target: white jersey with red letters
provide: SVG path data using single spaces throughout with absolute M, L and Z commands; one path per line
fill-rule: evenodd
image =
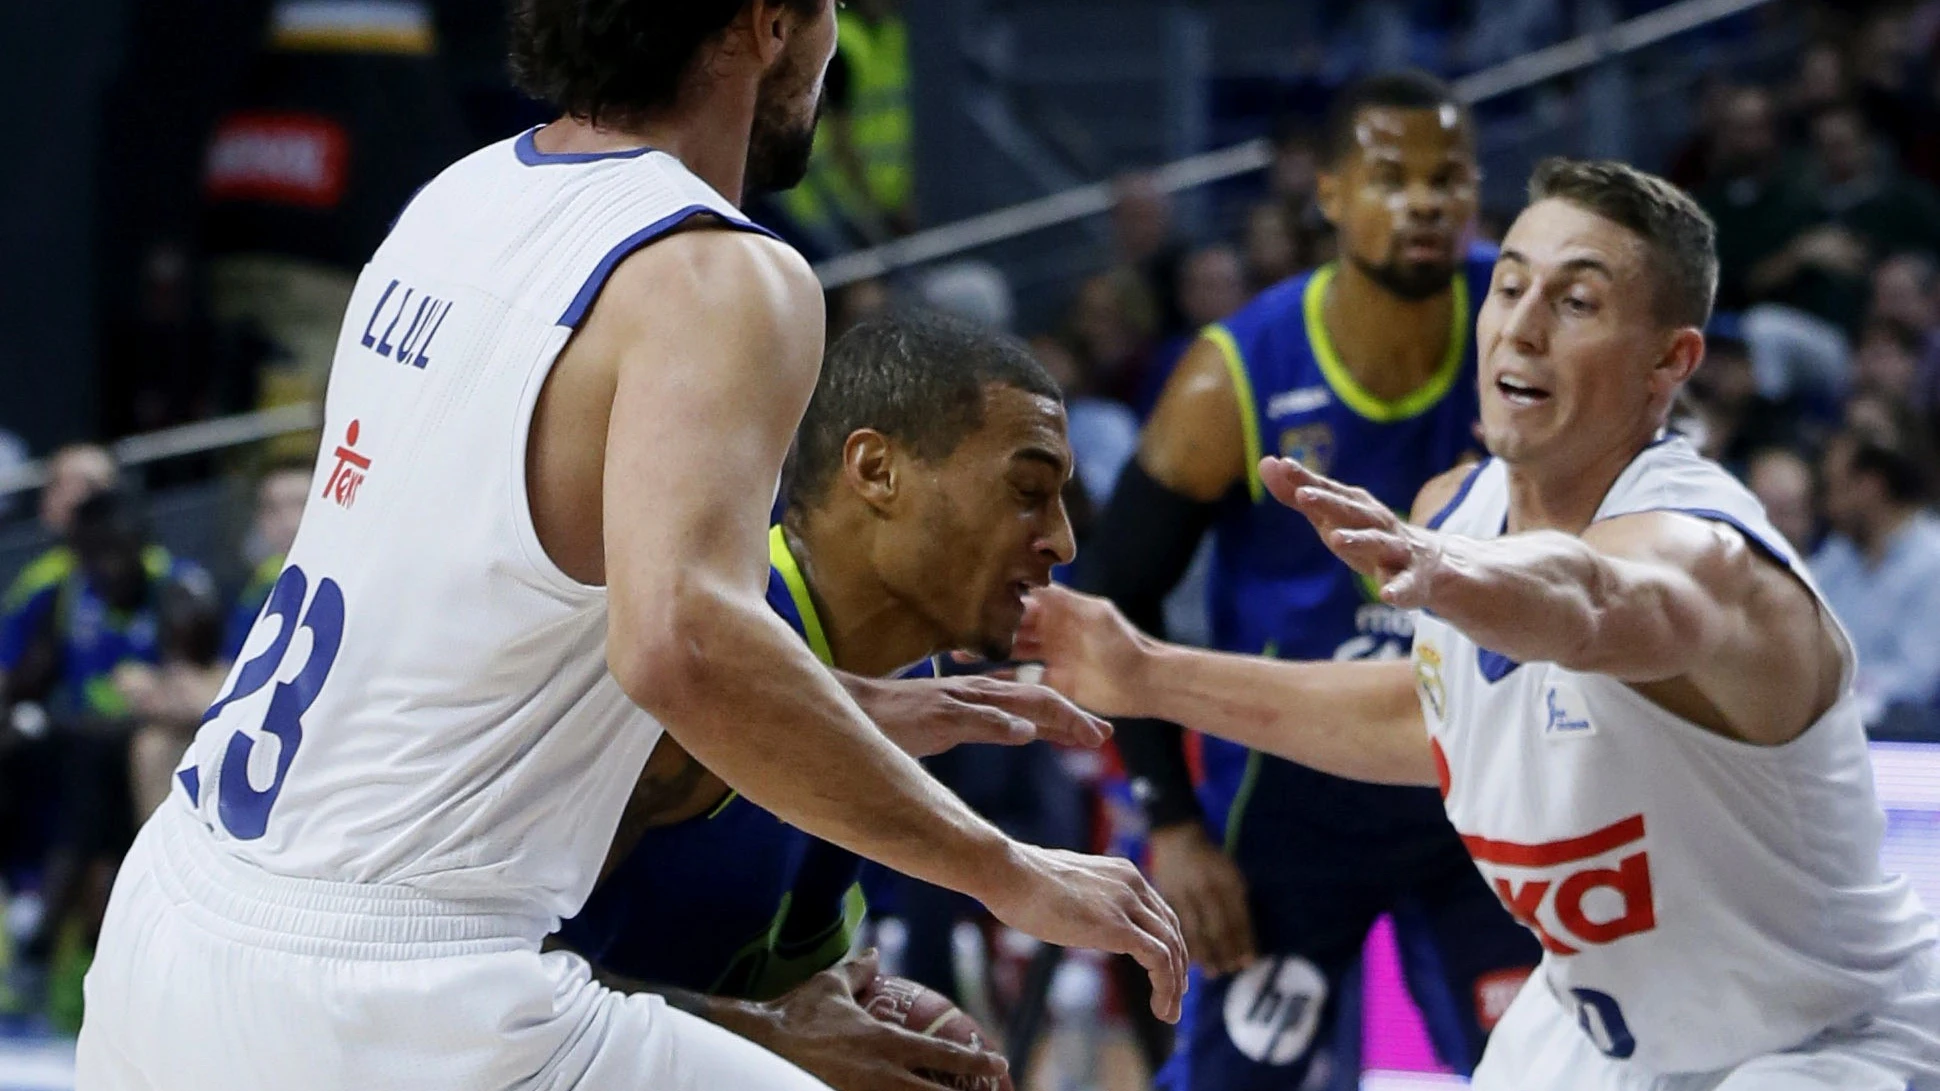
M 415 197 L 359 278 L 338 343 L 327 395 L 324 448 L 289 562 L 182 768 L 180 791 L 227 853 L 277 875 L 403 887 L 445 899 L 483 901 L 524 919 L 533 942 L 582 905 L 660 726 L 627 698 L 606 668 L 607 592 L 572 581 L 544 555 L 527 510 L 526 437 L 536 401 L 552 365 L 621 259 L 697 217 L 756 231 L 732 204 L 669 155 L 647 149 L 607 154 L 546 154 L 528 134 L 481 149 L 442 172 Z
M 1437 617 L 1419 618 L 1413 654 L 1424 711 L 1441 769 L 1447 811 L 1482 872 L 1514 915 L 1537 933 L 1547 953 L 1527 987 L 1549 989 L 1601 1052 L 1642 1073 L 1713 1071 L 1798 1045 L 1830 1027 L 1886 1005 L 1909 971 L 1936 943 L 1936 924 L 1903 877 L 1884 875 L 1878 860 L 1884 827 L 1859 714 L 1850 690 L 1850 647 L 1842 699 L 1803 735 L 1782 747 L 1759 747 L 1725 738 L 1674 716 L 1615 679 L 1540 662 L 1518 663 L 1483 648 Z M 1804 567 L 1747 490 L 1680 438 L 1664 438 L 1637 455 L 1604 497 L 1596 519 L 1650 511 L 1676 511 L 1727 524 L 1813 587 Z M 1506 467 L 1494 459 L 1479 465 L 1431 526 L 1476 539 L 1502 536 L 1509 508 Z

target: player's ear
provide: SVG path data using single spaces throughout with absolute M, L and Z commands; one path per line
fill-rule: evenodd
M 751 39 L 757 59 L 765 65 L 771 62 L 785 51 L 790 26 L 785 18 L 790 11 L 784 0 L 755 0 L 746 9 L 750 21 Z
M 869 506 L 879 512 L 886 512 L 896 501 L 901 483 L 901 461 L 894 443 L 886 436 L 872 429 L 857 429 L 847 438 L 843 452 L 843 477 L 846 485 Z
M 1653 371 L 1653 386 L 1661 386 L 1665 392 L 1672 392 L 1690 379 L 1702 361 L 1706 349 L 1702 332 L 1693 327 L 1682 327 L 1673 331 L 1663 353 Z

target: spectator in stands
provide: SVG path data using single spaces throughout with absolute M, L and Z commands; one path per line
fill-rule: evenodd
M 1809 137 L 1809 122 L 1822 111 L 1850 99 L 1850 81 L 1846 56 L 1837 43 L 1829 39 L 1821 38 L 1810 43 L 1800 54 L 1796 74 L 1787 84 L 1786 117 L 1791 135 L 1801 142 Z
M 1874 724 L 1896 705 L 1930 706 L 1940 686 L 1940 598 L 1940 518 L 1923 508 L 1928 488 L 1926 465 L 1902 420 L 1898 428 L 1854 427 L 1841 432 L 1827 447 L 1822 466 L 1826 517 L 1832 533 L 1810 563 L 1828 602 L 1851 635 L 1858 659 L 1855 689 L 1864 702 L 1867 721 Z
M 35 593 L 20 611 L 20 621 L 0 636 L 0 667 L 7 671 L 0 706 L 32 701 L 44 709 L 48 728 L 40 740 L 41 768 L 57 774 L 54 826 L 43 875 L 44 924 L 23 946 L 24 957 L 43 964 L 59 950 L 52 986 L 56 994 L 78 997 L 78 982 L 104 902 L 107 878 L 133 834 L 129 774 L 129 735 L 134 708 L 115 680 L 126 663 L 160 663 L 158 610 L 165 594 L 178 585 L 199 596 L 213 597 L 213 585 L 206 573 L 152 543 L 138 502 L 123 492 L 107 491 L 91 495 L 74 510 L 68 537 L 74 567 L 64 579 Z
M 67 579 L 74 570 L 74 554 L 66 542 L 75 510 L 88 496 L 114 486 L 118 472 L 113 456 L 105 448 L 91 444 L 74 444 L 57 450 L 48 458 L 48 479 L 40 494 L 39 519 L 42 528 L 56 543 L 25 566 L 0 598 L 0 647 L 19 637 L 13 632 L 24 624 L 21 611 L 37 596 Z M 5 663 L 0 663 L 0 684 L 4 684 L 6 673 Z
M 308 462 L 288 462 L 272 466 L 258 482 L 255 513 L 243 552 L 250 575 L 229 616 L 218 645 L 219 660 L 225 664 L 239 658 L 246 638 L 283 568 L 286 555 L 294 541 L 312 483 L 313 469 Z
M 1812 152 L 1803 181 L 1807 192 L 1811 224 L 1748 273 L 1747 286 L 1754 296 L 1784 301 L 1849 332 L 1857 332 L 1863 313 L 1871 260 L 1894 249 L 1940 255 L 1940 196 L 1929 186 L 1898 171 L 1889 154 L 1876 143 L 1861 111 L 1848 103 L 1822 111 L 1811 124 Z
M 1096 392 L 1129 405 L 1135 400 L 1148 365 L 1155 323 L 1149 297 L 1139 285 L 1109 272 L 1091 277 L 1081 284 L 1067 320 L 1067 344 L 1078 357 Z
M 1898 254 L 1881 263 L 1873 273 L 1867 325 L 1886 324 L 1901 330 L 1912 339 L 1917 362 L 1912 401 L 1919 410 L 1933 416 L 1940 407 L 1940 293 L 1940 280 L 1934 260 L 1919 254 Z
M 1883 138 L 1901 163 L 1905 163 L 1923 138 L 1930 139 L 1931 133 L 1921 134 L 1916 128 L 1918 122 L 1917 99 L 1911 75 L 1921 44 L 1911 37 L 1907 12 L 1895 5 L 1881 6 L 1867 17 L 1855 39 L 1851 58 L 1854 81 L 1854 101 L 1871 129 Z
M 1299 261 L 1294 222 L 1284 207 L 1275 202 L 1262 202 L 1254 207 L 1248 215 L 1244 239 L 1244 259 L 1249 291 L 1257 293 L 1295 274 L 1303 267 Z
M 1250 297 L 1242 257 L 1234 247 L 1220 242 L 1194 251 L 1182 261 L 1173 294 L 1185 325 L 1185 331 L 1165 340 L 1156 347 L 1132 408 L 1140 419 L 1148 415 L 1175 366 L 1205 327 L 1227 318 L 1244 306 Z
M 1800 555 L 1809 556 L 1817 543 L 1817 528 L 1815 508 L 1816 483 L 1812 465 L 1794 450 L 1786 447 L 1768 447 L 1753 454 L 1747 463 L 1746 484 L 1763 505 L 1771 521 Z
M 1735 88 L 1724 97 L 1708 183 L 1694 193 L 1716 225 L 1720 272 L 1717 306 L 1726 311 L 1741 310 L 1756 300 L 1746 280 L 1751 272 L 1783 246 L 1808 223 L 1808 203 L 1795 169 L 1787 164 L 1772 96 L 1762 88 L 1750 86 Z
M 1694 193 L 1703 189 L 1709 181 L 1717 160 L 1719 145 L 1730 138 L 1725 135 L 1728 108 L 1738 89 L 1713 70 L 1700 74 L 1696 116 L 1692 131 L 1673 154 L 1664 176 L 1677 186 Z
M 1917 334 L 1895 323 L 1879 320 L 1868 323 L 1860 338 L 1854 356 L 1854 386 L 1856 390 L 1874 393 L 1919 415 L 1923 426 L 1930 407 L 1919 398 L 1916 386 L 1921 342 Z
M 1148 174 L 1135 173 L 1122 176 L 1113 184 L 1114 200 L 1110 215 L 1114 244 L 1112 274 L 1124 282 L 1121 291 L 1138 296 L 1131 306 L 1152 316 L 1158 336 L 1172 336 L 1185 328 L 1185 320 L 1173 291 L 1185 251 L 1175 238 L 1170 198 Z
M 1760 394 L 1746 345 L 1736 338 L 1714 334 L 1708 342 L 1705 361 L 1687 388 L 1692 411 L 1701 425 L 1703 454 L 1742 474 L 1753 454 L 1767 447 L 1789 445 L 1797 440 L 1797 421 L 1788 407 L 1772 401 Z

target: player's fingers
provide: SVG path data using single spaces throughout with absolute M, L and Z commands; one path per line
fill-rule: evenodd
M 848 995 L 853 998 L 858 997 L 879 974 L 880 966 L 880 956 L 877 949 L 868 948 L 833 968 L 833 972 L 840 978 L 848 989 Z
M 961 1075 L 973 1078 L 1000 1077 L 1008 1072 L 1008 1063 L 1002 1055 L 990 1049 L 976 1049 L 933 1035 L 886 1024 L 883 1028 L 889 1032 L 877 1048 L 881 1055 L 910 1071 L 931 1071 L 948 1075 Z M 954 1013 L 949 1018 L 959 1017 Z
M 975 691 L 978 697 L 1034 725 L 1033 737 L 1064 745 L 1092 748 L 1102 745 L 1112 732 L 1109 723 L 1080 709 L 1060 694 L 1044 686 L 980 678 Z
M 1135 933 L 1134 951 L 1130 952 L 1147 970 L 1153 984 L 1152 1011 L 1160 1019 L 1169 1023 L 1177 1022 L 1185 989 L 1189 958 L 1176 926 L 1167 921 L 1142 901 L 1134 901 L 1128 907 L 1127 915 Z

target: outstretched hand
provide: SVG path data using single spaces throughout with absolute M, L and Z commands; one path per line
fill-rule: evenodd
M 1440 535 L 1409 524 L 1364 489 L 1348 486 L 1316 473 L 1289 459 L 1265 458 L 1259 466 L 1263 483 L 1276 500 L 1302 514 L 1312 523 L 1327 548 L 1358 573 L 1376 582 L 1383 603 L 1410 610 L 1427 606 L 1431 581 L 1445 563 Z
M 1112 735 L 1109 723 L 1080 709 L 1050 688 L 1006 679 L 980 676 L 881 681 L 844 676 L 844 683 L 863 710 L 893 742 L 911 756 L 920 758 L 942 753 L 966 742 L 1017 746 L 1040 740 L 1059 745 L 1092 748 L 1100 746 Z

